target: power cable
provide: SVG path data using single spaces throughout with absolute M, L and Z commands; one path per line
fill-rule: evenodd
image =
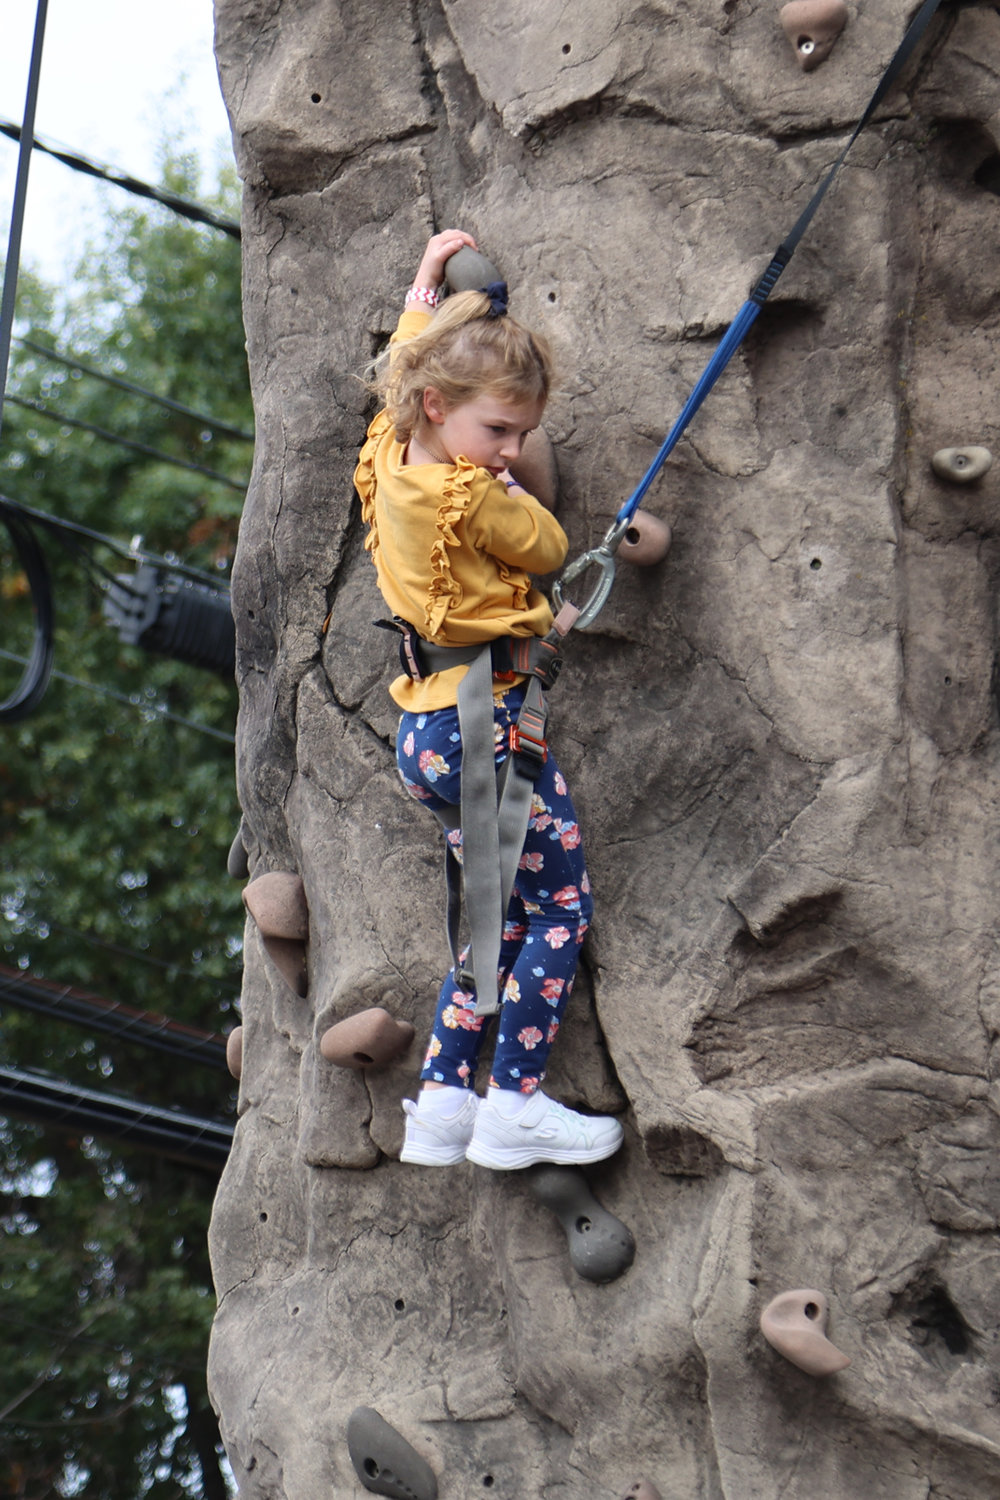
M 235 736 L 197 721 L 191 720 L 155 704 L 142 702 L 118 692 L 104 685 L 86 681 L 52 668 L 49 673 L 50 677 L 110 699 L 147 715 L 156 716 L 235 746 Z M 0 658 L 18 664 L 27 665 L 28 659 L 0 648 Z M 2 704 L 0 706 L 0 721 L 4 717 Z
M 140 1010 L 121 1002 L 108 1000 L 76 987 L 39 980 L 0 963 L 0 1002 L 78 1026 L 89 1032 L 102 1032 L 118 1040 L 137 1044 L 183 1058 L 187 1061 L 222 1070 L 227 1070 L 225 1037 L 154 1013 Z
M 104 581 L 105 615 L 118 628 L 122 640 L 232 678 L 235 668 L 235 629 L 227 590 L 205 574 L 168 559 L 152 558 L 135 548 L 126 549 L 103 535 L 24 505 L 0 493 L 0 519 L 7 527 L 28 581 L 35 621 L 34 646 L 15 691 L 0 703 L 0 722 L 16 722 L 28 715 L 40 702 L 51 676 L 54 632 L 54 609 L 51 583 L 46 561 L 31 526 L 32 521 L 51 531 L 93 577 L 96 573 Z M 80 535 L 142 564 L 133 579 L 114 576 L 76 543 Z
M 53 533 L 64 532 L 80 536 L 106 547 L 124 560 L 150 564 L 210 586 L 218 587 L 219 578 L 183 563 L 173 555 L 163 556 L 149 552 L 136 545 L 126 545 L 109 536 L 76 522 L 47 513 L 0 492 L 0 511 L 7 510 L 36 522 Z
M 30 657 L 25 661 L 22 676 L 11 694 L 0 702 L 0 722 L 17 722 L 28 716 L 42 700 L 52 671 L 54 613 L 49 573 L 45 558 L 31 525 L 8 508 L 0 505 L 0 519 L 8 530 L 14 548 L 28 581 L 34 616 L 33 643 Z
M 26 124 L 24 134 L 28 136 L 34 149 L 55 158 L 72 169 L 120 187 L 134 195 L 156 201 L 180 216 L 220 230 L 236 240 L 241 238 L 240 226 L 234 220 L 164 189 L 155 187 L 111 166 L 100 164 L 68 148 L 61 148 L 32 134 L 31 126 Z M 22 138 L 22 128 L 14 122 L 0 121 L 0 133 L 19 143 Z
M 225 1122 L 205 1119 L 180 1110 L 167 1109 L 88 1089 L 32 1071 L 4 1066 L 0 1068 L 0 1106 L 6 1106 L 6 1112 L 29 1121 L 121 1140 L 201 1169 L 217 1171 L 224 1167 L 233 1139 L 233 1126 Z
M 22 236 L 35 116 L 40 80 L 42 54 L 47 10 L 47 0 L 38 0 L 26 95 L 22 133 L 17 134 L 20 144 L 2 293 L 0 300 L 0 429 L 2 429 L 3 405 L 8 373 L 11 335 L 13 328 Z
M 57 352 L 28 338 L 19 336 L 15 340 L 18 344 L 47 359 L 96 379 L 108 385 L 139 396 L 175 413 L 190 418 L 220 434 L 244 442 L 251 443 L 255 441 L 254 434 L 197 411 L 181 403 L 116 376 L 110 375 L 79 360 Z
M 88 432 L 106 441 L 149 458 L 204 475 L 210 479 L 234 489 L 241 494 L 245 494 L 246 484 L 202 465 L 179 459 L 148 446 L 120 436 L 97 426 L 47 407 L 34 399 L 7 394 L 4 398 L 4 405 L 11 404 L 30 411 L 61 425 Z

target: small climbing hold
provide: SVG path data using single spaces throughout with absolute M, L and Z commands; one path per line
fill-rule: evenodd
M 961 484 L 969 484 L 984 476 L 992 465 L 993 455 L 989 449 L 981 446 L 943 448 L 935 452 L 930 462 L 936 475 L 943 480 Z
M 765 1339 L 782 1355 L 805 1372 L 817 1376 L 829 1375 L 850 1366 L 851 1360 L 835 1347 L 825 1336 L 828 1314 L 828 1303 L 824 1293 L 814 1290 L 787 1290 L 774 1298 L 761 1314 L 760 1326 Z
M 521 485 L 525 489 L 550 511 L 554 510 L 558 497 L 558 471 L 552 444 L 543 428 L 539 427 L 529 434 L 525 440 L 520 454 L 511 472 Z
M 373 1066 L 383 1066 L 402 1054 L 410 1045 L 414 1036 L 414 1027 L 408 1022 L 395 1019 L 383 1007 L 373 1007 L 337 1022 L 324 1033 L 320 1041 L 320 1052 L 326 1060 L 338 1066 L 357 1070 Z
M 580 1276 L 599 1283 L 614 1281 L 632 1265 L 635 1253 L 634 1237 L 626 1226 L 598 1203 L 592 1194 L 584 1174 L 577 1168 L 543 1164 L 530 1172 L 529 1183 L 535 1195 L 558 1219 L 566 1234 L 571 1264 Z
M 402 1500 L 437 1500 L 438 1488 L 436 1477 L 427 1463 L 406 1440 L 372 1407 L 358 1407 L 350 1416 L 347 1427 L 347 1442 L 352 1463 L 362 1484 L 368 1491 Z
M 632 1485 L 622 1496 L 620 1500 L 662 1500 L 660 1492 L 650 1481 L 643 1479 Z
M 619 547 L 618 555 L 622 560 L 637 566 L 649 566 L 657 564 L 665 558 L 671 545 L 672 535 L 670 526 L 664 520 L 638 509 L 626 530 Z
M 490 285 L 504 280 L 502 274 L 485 256 L 467 246 L 464 246 L 447 259 L 445 266 L 445 277 L 452 292 L 458 292 L 470 290 L 480 290 Z
M 305 997 L 308 987 L 305 943 L 309 930 L 309 915 L 301 876 L 290 872 L 272 872 L 258 877 L 245 887 L 242 893 L 243 902 L 258 927 L 266 952 L 284 979 L 298 996 Z
M 242 894 L 244 903 L 263 936 L 305 941 L 309 934 L 309 914 L 301 875 L 289 872 L 271 872 L 258 877 L 245 887 Z
M 243 830 L 241 826 L 233 840 L 227 855 L 227 872 L 233 879 L 246 879 L 249 873 L 249 868 L 247 852 L 243 840 Z
M 226 1059 L 228 1068 L 233 1078 L 238 1080 L 241 1076 L 242 1070 L 243 1031 L 242 1025 L 237 1025 L 229 1034 L 226 1041 Z
M 811 71 L 827 59 L 848 19 L 848 12 L 844 0 L 789 0 L 780 11 L 781 25 L 795 52 L 798 61 L 803 70 Z

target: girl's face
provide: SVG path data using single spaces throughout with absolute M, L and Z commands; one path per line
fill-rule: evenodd
M 486 469 L 495 476 L 517 460 L 526 437 L 540 423 L 545 400 L 511 401 L 487 393 L 447 409 L 436 387 L 424 391 L 424 412 L 428 425 L 426 435 L 435 456 L 454 463 L 461 456 L 476 466 Z M 424 446 L 424 438 L 418 434 L 418 439 Z

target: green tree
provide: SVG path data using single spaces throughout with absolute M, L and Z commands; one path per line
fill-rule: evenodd
M 0 963 L 215 1032 L 235 1024 L 243 914 L 237 886 L 225 875 L 226 852 L 239 823 L 231 755 L 237 695 L 225 677 L 123 644 L 102 613 L 101 573 L 133 573 L 132 564 L 94 542 L 74 553 L 49 533 L 39 533 L 51 573 L 56 618 L 54 676 L 38 709 L 18 723 L 0 724 Z M 192 1493 L 218 1500 L 227 1493 L 203 1369 L 212 1310 L 206 1234 L 214 1185 L 211 1173 L 109 1139 L 12 1118 L 0 1120 L 0 1315 L 7 1355 L 0 1369 L 0 1496 L 86 1495 L 89 1500 L 160 1500 Z M 71 292 L 62 298 L 23 273 L 9 394 L 0 446 L 0 494 L 127 545 L 138 535 L 143 548 L 226 581 L 252 452 L 249 442 L 37 352 L 39 346 L 151 391 L 236 430 L 251 430 L 252 417 L 241 315 L 239 246 L 234 240 L 154 205 L 111 210 L 103 243 L 86 248 Z M 44 1071 L 79 1085 L 207 1117 L 232 1118 L 233 1090 L 228 1075 L 8 1006 L 1 990 L 0 1066 Z M 13 692 L 33 635 L 26 580 L 5 528 L 0 527 L 0 698 Z M 235 216 L 236 181 L 224 175 L 211 195 L 200 189 L 197 162 L 174 152 L 164 163 L 163 187 Z M 87 429 L 98 429 L 165 456 L 153 457 Z

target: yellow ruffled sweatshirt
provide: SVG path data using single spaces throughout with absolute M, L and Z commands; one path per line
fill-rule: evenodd
M 548 633 L 553 617 L 546 597 L 532 584 L 529 573 L 546 574 L 563 564 L 568 548 L 567 537 L 557 519 L 530 494 L 511 494 L 503 483 L 459 456 L 455 463 L 404 465 L 405 446 L 396 441 L 393 426 L 383 410 L 371 423 L 354 476 L 368 530 L 365 543 L 376 568 L 378 586 L 391 612 L 412 624 L 422 638 L 441 646 L 470 646 L 508 635 L 523 637 Z M 466 666 L 458 666 L 415 682 L 402 674 L 389 687 L 393 699 L 404 711 L 425 712 L 454 705 Z M 401 316 L 392 343 L 412 338 L 426 326 L 430 314 L 410 309 Z

